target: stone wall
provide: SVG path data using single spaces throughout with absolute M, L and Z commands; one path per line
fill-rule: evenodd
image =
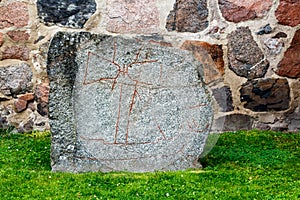
M 48 116 L 48 104 L 49 82 L 47 77 L 46 66 L 47 53 L 49 42 L 56 32 L 61 31 L 74 32 L 85 31 L 104 34 L 115 35 L 121 34 L 130 37 L 137 37 L 166 45 L 191 51 L 197 59 L 203 63 L 206 82 L 209 86 L 215 103 L 215 123 L 212 131 L 225 131 L 241 129 L 263 129 L 299 131 L 300 125 L 300 1 L 288 0 L 251 0 L 247 1 L 235 0 L 88 0 L 84 1 L 66 0 L 57 1 L 39 0 L 0 0 L 0 128 L 14 126 L 20 131 L 49 129 Z

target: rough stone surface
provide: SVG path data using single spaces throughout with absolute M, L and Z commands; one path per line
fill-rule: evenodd
M 251 80 L 246 82 L 242 87 L 240 91 L 241 95 L 241 101 L 245 103 L 244 107 L 251 110 L 256 112 L 275 111 L 280 111 L 285 110 L 289 108 L 290 98 L 290 88 L 287 79 L 277 79 L 267 78 L 269 79 Z
M 16 26 L 14 27 L 20 28 L 25 26 L 28 25 L 29 17 L 28 8 L 26 3 L 20 2 L 13 2 L 5 6 L 0 7 L 0 29 L 11 27 Z
M 0 92 L 0 102 L 4 101 L 8 101 L 12 99 L 12 97 L 7 96 L 3 94 Z
M 9 115 L 9 112 L 7 108 L 1 104 L 0 105 L 0 127 L 1 129 L 5 129 L 9 128 L 9 124 L 7 119 L 7 115 Z
M 219 132 L 231 131 L 242 130 L 251 130 L 254 122 L 254 120 L 251 116 L 242 114 L 230 114 L 232 115 L 227 115 L 219 118 L 215 120 L 214 126 L 212 127 L 212 131 Z
M 19 98 L 15 100 L 14 105 L 16 109 L 16 110 L 18 113 L 23 111 L 27 109 L 29 102 L 32 102 L 34 99 L 34 94 L 32 93 L 29 93 L 21 95 L 18 97 Z
M 0 47 L 3 45 L 4 41 L 3 35 L 4 34 L 0 33 Z
M 279 54 L 282 50 L 284 46 L 284 42 L 279 38 L 267 38 L 269 39 L 265 39 L 264 43 L 267 48 L 267 49 L 269 53 L 269 54 L 274 55 L 275 55 Z
M 50 42 L 51 41 L 47 42 L 41 44 L 38 49 L 33 52 L 32 58 L 32 62 L 34 69 L 38 75 L 37 76 L 41 81 L 42 82 L 47 82 L 47 67 L 46 69 L 47 63 L 47 55 Z
M 226 86 L 219 88 L 211 90 L 213 91 L 213 95 L 219 106 L 221 112 L 226 112 L 233 111 L 233 105 L 232 94 L 230 88 L 227 86 Z
M 14 105 L 17 113 L 19 113 L 25 110 L 26 110 L 27 106 L 27 102 L 26 100 L 18 99 L 14 101 Z
M 7 129 L 9 126 L 7 120 L 7 118 L 5 117 L 0 116 L 0 128 L 3 129 Z
M 289 121 L 288 130 L 298 132 L 300 129 L 300 106 L 298 106 L 287 118 L 288 123 Z
M 196 41 L 185 41 L 181 48 L 187 50 L 192 51 L 192 52 L 196 59 L 200 61 L 203 65 L 205 81 L 207 83 L 209 83 L 219 79 L 224 75 L 224 65 L 223 54 L 222 45 L 220 45 L 210 44 L 206 42 Z
M 281 76 L 292 78 L 300 78 L 300 30 L 297 30 L 295 34 L 290 46 L 286 52 L 285 53 L 283 58 L 281 62 L 279 63 L 278 68 L 276 73 Z
M 29 119 L 26 123 L 24 123 L 21 129 L 18 129 L 19 132 L 26 132 L 32 130 L 33 130 L 34 123 L 33 119 Z
M 51 155 L 53 171 L 133 171 L 137 172 L 163 170 L 175 170 L 199 167 L 197 161 L 203 149 L 209 131 L 213 113 L 209 96 L 201 79 L 203 74 L 200 63 L 194 59 L 192 55 L 185 51 L 130 39 L 86 33 L 66 33 L 58 32 L 53 39 L 48 54 L 48 73 L 50 81 L 49 114 L 52 136 L 52 148 Z
M 28 93 L 23 95 L 18 96 L 18 99 L 15 100 L 14 103 L 15 108 L 17 112 L 21 112 L 25 110 L 26 109 L 27 109 L 29 102 L 30 102 L 34 100 L 34 94 L 32 93 Z
M 284 132 L 288 131 L 288 124 L 284 122 L 280 122 L 276 123 L 274 125 L 270 125 L 272 131 L 279 132 Z
M 37 102 L 37 111 L 40 115 L 44 116 L 48 116 L 48 112 L 49 94 L 50 88 L 48 83 L 42 83 L 38 85 L 37 85 L 35 89 L 35 98 Z
M 16 31 L 9 31 L 7 34 L 11 39 L 17 42 L 22 41 L 27 41 L 30 37 L 30 36 L 26 31 L 22 31 L 18 30 Z
M 267 71 L 269 64 L 268 60 L 265 59 L 263 53 L 254 40 L 248 27 L 240 27 L 235 31 L 228 35 L 228 50 L 229 68 L 233 71 L 238 75 L 249 79 L 253 79 L 263 77 Z
M 251 20 L 257 18 L 261 18 L 265 16 L 267 14 L 271 7 L 273 2 L 272 0 L 218 0 L 220 9 L 223 16 L 227 21 L 235 22 L 235 23 L 243 21 Z
M 8 96 L 14 96 L 28 92 L 32 91 L 32 85 L 31 81 L 32 77 L 32 72 L 29 65 L 27 64 L 23 63 L 18 65 L 13 65 L 5 67 L 0 67 L 0 92 L 5 95 Z
M 176 0 L 176 1 L 173 8 L 170 12 L 167 19 L 166 28 L 168 31 L 189 32 L 193 32 L 193 33 L 202 31 L 208 27 L 208 19 L 207 21 L 208 14 L 207 1 L 205 0 Z
M 271 24 L 268 24 L 260 28 L 258 32 L 255 33 L 258 35 L 260 35 L 272 33 L 273 30 L 271 26 L 269 25 Z
M 291 92 L 293 95 L 292 101 L 290 107 L 292 108 L 287 112 L 285 113 L 284 117 L 282 117 L 288 125 L 288 129 L 289 131 L 298 132 L 300 131 L 300 81 L 298 80 L 299 81 L 294 81 L 290 84 Z
M 29 60 L 29 55 L 30 51 L 27 47 L 23 46 L 12 46 L 10 47 L 6 47 L 2 53 L 2 57 L 1 60 L 10 59 L 17 59 L 25 61 Z
M 253 127 L 254 129 L 261 130 L 270 130 L 271 128 L 269 124 L 258 122 L 260 123 L 256 123 Z
M 35 102 L 30 102 L 27 104 L 27 106 L 30 110 L 33 111 L 33 112 L 36 111 L 36 105 Z M 44 128 L 43 130 L 45 130 Z M 48 121 L 48 119 L 47 120 Z M 45 124 L 44 125 L 45 125 Z M 46 127 L 45 127 L 46 128 Z M 46 129 L 47 130 L 47 129 Z M 48 129 L 49 130 L 49 129 Z
M 38 15 L 46 25 L 52 25 L 54 24 L 66 27 L 77 28 L 82 28 L 86 22 L 93 14 L 96 10 L 96 5 L 95 0 L 62 0 L 58 1 L 52 0 L 38 0 L 37 3 Z
M 287 38 L 287 34 L 283 32 L 279 32 L 274 36 L 271 38 Z
M 156 4 L 156 0 L 146 0 L 148 1 L 140 0 L 126 0 L 128 1 L 120 0 L 111 0 L 107 2 L 108 20 L 107 30 L 111 32 L 118 33 L 154 33 L 158 32 L 159 22 L 159 13 Z
M 21 95 L 17 98 L 28 102 L 29 101 L 33 101 L 35 97 L 34 94 L 35 93 L 26 93 L 28 94 Z
M 292 26 L 297 26 L 299 23 L 300 25 L 300 11 L 299 13 L 300 7 L 300 1 L 296 0 L 280 0 L 279 6 L 275 12 L 275 14 L 279 24 L 287 25 Z
M 6 121 L 7 117 L 6 116 L 10 114 L 10 113 L 9 109 L 5 106 L 1 104 L 0 105 L 0 115 L 4 120 L 4 117 Z

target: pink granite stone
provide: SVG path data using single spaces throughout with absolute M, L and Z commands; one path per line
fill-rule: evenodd
M 27 101 L 33 101 L 35 97 L 34 94 L 35 93 L 28 93 L 23 95 L 22 95 L 18 97 L 19 99 Z
M 50 86 L 49 88 L 49 83 L 42 83 L 38 85 L 37 85 L 35 89 L 35 96 L 37 103 L 37 109 L 38 113 L 42 115 L 43 116 L 47 116 L 48 114 L 48 110 L 49 96 Z
M 18 113 L 23 111 L 27 109 L 27 106 L 29 102 L 34 100 L 34 94 L 32 93 L 26 93 L 28 94 L 24 94 L 20 96 L 19 96 L 17 100 L 15 100 L 14 104 L 15 108 Z
M 29 55 L 30 51 L 27 47 L 23 46 L 13 46 L 9 47 L 6 47 L 4 51 L 2 53 L 2 59 L 0 60 L 11 59 L 17 59 L 25 61 L 29 60 Z
M 261 18 L 265 16 L 269 11 L 272 5 L 273 1 L 271 0 L 221 0 L 217 1 L 219 2 L 220 9 L 224 18 L 228 21 L 234 22 L 238 23 L 238 22 L 250 20 L 257 18 Z
M 3 45 L 4 41 L 3 35 L 4 34 L 0 33 L 0 47 Z
M 156 6 L 156 0 L 124 0 L 111 0 L 107 2 L 107 6 L 108 14 L 107 13 L 108 20 L 108 24 L 106 29 L 110 32 L 121 33 L 153 33 L 158 32 L 159 22 L 159 14 L 158 10 Z
M 298 0 L 280 0 L 280 3 L 276 11 L 275 12 L 276 17 L 279 23 L 280 24 L 292 26 L 298 26 L 296 25 L 300 24 L 300 1 Z
M 15 30 L 17 31 L 9 31 L 7 34 L 11 39 L 17 42 L 20 41 L 27 41 L 30 37 L 30 35 L 25 31 Z
M 21 99 L 17 99 L 16 101 L 15 99 L 14 105 L 17 113 L 19 113 L 25 110 L 26 110 L 27 106 L 27 101 Z
M 20 28 L 25 26 L 28 25 L 29 20 L 29 16 L 27 4 L 22 2 L 14 2 L 4 6 L 0 7 L 0 29 L 5 28 L 11 27 L 16 26 L 14 27 Z
M 295 34 L 290 46 L 286 52 L 285 53 L 283 58 L 280 63 L 279 63 L 277 72 L 276 73 L 281 76 L 292 78 L 300 78 L 300 30 L 297 30 Z

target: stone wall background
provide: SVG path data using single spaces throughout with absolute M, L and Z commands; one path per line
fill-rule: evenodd
M 61 31 L 74 32 L 85 31 L 96 33 L 114 35 L 121 34 L 130 37 L 138 37 L 193 52 L 194 56 L 203 63 L 206 81 L 214 98 L 215 106 L 215 123 L 212 131 L 226 131 L 242 129 L 261 129 L 300 131 L 300 1 L 284 0 L 144 0 L 88 0 L 84 1 L 72 0 L 51 1 L 47 0 L 0 0 L 0 128 L 15 126 L 18 131 L 41 130 L 49 129 L 48 117 L 48 105 L 49 83 L 46 70 L 47 53 L 49 42 L 56 32 Z

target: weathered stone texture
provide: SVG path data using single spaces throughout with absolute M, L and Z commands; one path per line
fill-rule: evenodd
M 249 79 L 253 79 L 263 77 L 267 71 L 269 64 L 268 60 L 264 58 L 264 54 L 255 41 L 252 36 L 249 27 L 240 27 L 235 31 L 228 35 L 228 50 L 229 68 L 233 71 L 238 75 Z
M 10 126 L 9 125 L 7 118 L 7 115 L 9 115 L 9 113 L 8 109 L 4 106 L 0 104 L 0 129 L 6 129 Z
M 292 26 L 297 26 L 299 23 L 300 25 L 300 11 L 299 13 L 300 7 L 300 1 L 298 0 L 280 0 L 280 3 L 276 11 L 275 10 L 275 14 L 279 24 L 287 25 Z
M 107 1 L 108 19 L 108 24 L 106 29 L 111 32 L 118 33 L 154 33 L 158 32 L 159 26 L 159 13 L 156 4 L 156 0 L 130 0 L 126 1 L 122 0 L 111 0 Z
M 20 2 L 14 2 L 4 6 L 0 7 L 0 29 L 11 27 L 16 26 L 14 27 L 20 28 L 25 26 L 28 25 L 29 17 L 28 8 L 26 3 Z
M 48 83 L 42 83 L 38 85 L 37 85 L 35 89 L 35 98 L 37 102 L 37 111 L 40 115 L 44 116 L 48 116 L 48 112 L 49 94 L 50 88 Z
M 9 47 L 6 47 L 2 53 L 2 56 L 1 60 L 10 59 L 17 59 L 25 61 L 29 60 L 29 56 L 30 50 L 25 46 L 13 46 Z
M 267 14 L 271 7 L 273 2 L 272 0 L 241 0 L 218 0 L 220 9 L 224 18 L 228 21 L 234 22 L 238 22 L 250 20 L 257 18 L 261 18 L 265 16 Z
M 17 97 L 19 98 L 15 99 L 14 104 L 17 111 L 18 112 L 20 112 L 26 109 L 27 108 L 27 104 L 29 101 L 33 101 L 34 99 L 34 94 L 32 93 L 27 93 L 29 94 L 25 94 Z
M 0 33 L 0 47 L 3 45 L 4 41 L 3 35 L 4 34 Z
M 6 117 L 2 117 L 0 114 L 0 129 L 7 129 L 9 127 L 8 122 Z
M 298 106 L 292 113 L 288 115 L 286 121 L 289 122 L 288 129 L 288 130 L 298 132 L 300 129 L 300 106 Z
M 296 31 L 296 32 L 294 37 L 289 48 L 288 49 L 285 53 L 283 58 L 279 64 L 276 73 L 281 76 L 292 78 L 300 78 L 300 30 Z
M 258 32 L 255 33 L 258 35 L 260 35 L 272 33 L 273 30 L 271 26 L 269 25 L 271 24 L 268 24 L 260 28 Z
M 262 130 L 270 130 L 271 129 L 270 125 L 266 123 L 259 122 L 257 123 L 253 126 L 253 129 Z
M 27 106 L 27 101 L 20 99 L 18 99 L 14 101 L 14 105 L 17 113 L 19 113 L 25 110 L 26 110 Z
M 131 39 L 86 33 L 59 33 L 52 40 L 48 55 L 48 71 L 50 82 L 49 113 L 52 135 L 52 166 L 54 171 L 137 171 L 175 170 L 199 167 L 198 158 L 202 151 L 209 131 L 213 112 L 209 96 L 201 79 L 202 73 L 201 64 L 195 60 L 190 52 Z
M 274 36 L 271 38 L 278 38 L 276 39 L 281 38 L 287 38 L 287 34 L 283 32 L 279 32 Z
M 62 0 L 58 1 L 54 0 L 38 0 L 37 3 L 38 15 L 46 25 L 52 25 L 54 24 L 66 27 L 77 28 L 82 28 L 86 22 L 93 14 L 96 10 L 96 5 L 95 0 Z
M 213 94 L 213 96 L 217 102 L 220 108 L 221 113 L 222 112 L 226 112 L 233 111 L 233 105 L 232 94 L 230 88 L 227 86 L 225 86 L 220 88 L 214 89 L 212 90 Z
M 284 42 L 279 38 L 267 38 L 269 39 L 265 39 L 264 42 L 264 43 L 267 48 L 267 51 L 270 53 L 268 54 L 275 55 L 279 54 L 282 50 L 284 46 Z
M 223 55 L 222 45 L 210 44 L 206 42 L 196 41 L 185 41 L 182 46 L 181 48 L 187 50 L 191 51 L 197 60 L 199 60 L 203 65 L 205 82 L 210 83 L 221 78 L 224 74 L 225 73 Z
M 29 119 L 27 122 L 23 123 L 22 127 L 21 127 L 17 130 L 20 132 L 24 132 L 28 131 L 33 130 L 34 122 L 34 120 L 33 119 Z
M 173 8 L 168 16 L 167 21 L 166 28 L 168 31 L 189 32 L 193 32 L 193 33 L 202 31 L 208 27 L 208 19 L 207 21 L 208 14 L 207 1 L 205 0 L 176 0 L 176 1 Z
M 290 131 L 297 132 L 297 134 L 300 130 L 300 82 L 299 80 L 297 81 L 292 81 L 290 85 L 292 95 L 292 99 L 290 107 L 292 108 L 287 112 L 285 112 L 282 118 L 283 119 L 285 119 L 285 121 L 288 125 L 288 130 Z
M 254 120 L 251 116 L 242 114 L 230 114 L 232 115 L 227 115 L 219 118 L 215 120 L 214 125 L 212 128 L 212 131 L 219 132 L 231 131 L 242 130 L 251 130 L 254 122 Z
M 18 96 L 18 100 L 19 99 L 29 102 L 29 101 L 33 101 L 35 97 L 34 94 L 35 93 L 28 93 L 26 94 L 25 94 Z
M 7 34 L 11 39 L 17 42 L 22 41 L 27 41 L 30 37 L 30 35 L 25 31 L 15 30 L 17 31 L 9 31 Z
M 277 79 L 267 78 L 269 79 L 251 80 L 247 81 L 242 87 L 240 91 L 241 95 L 241 102 L 245 102 L 244 107 L 251 110 L 256 112 L 275 111 L 280 111 L 285 110 L 289 108 L 290 100 L 290 88 L 287 79 Z
M 29 92 L 32 90 L 32 85 L 31 81 L 32 77 L 32 72 L 28 64 L 23 63 L 19 65 L 15 65 L 4 67 L 0 67 L 0 92 L 5 95 L 10 96 L 16 96 L 16 95 L 24 93 Z

